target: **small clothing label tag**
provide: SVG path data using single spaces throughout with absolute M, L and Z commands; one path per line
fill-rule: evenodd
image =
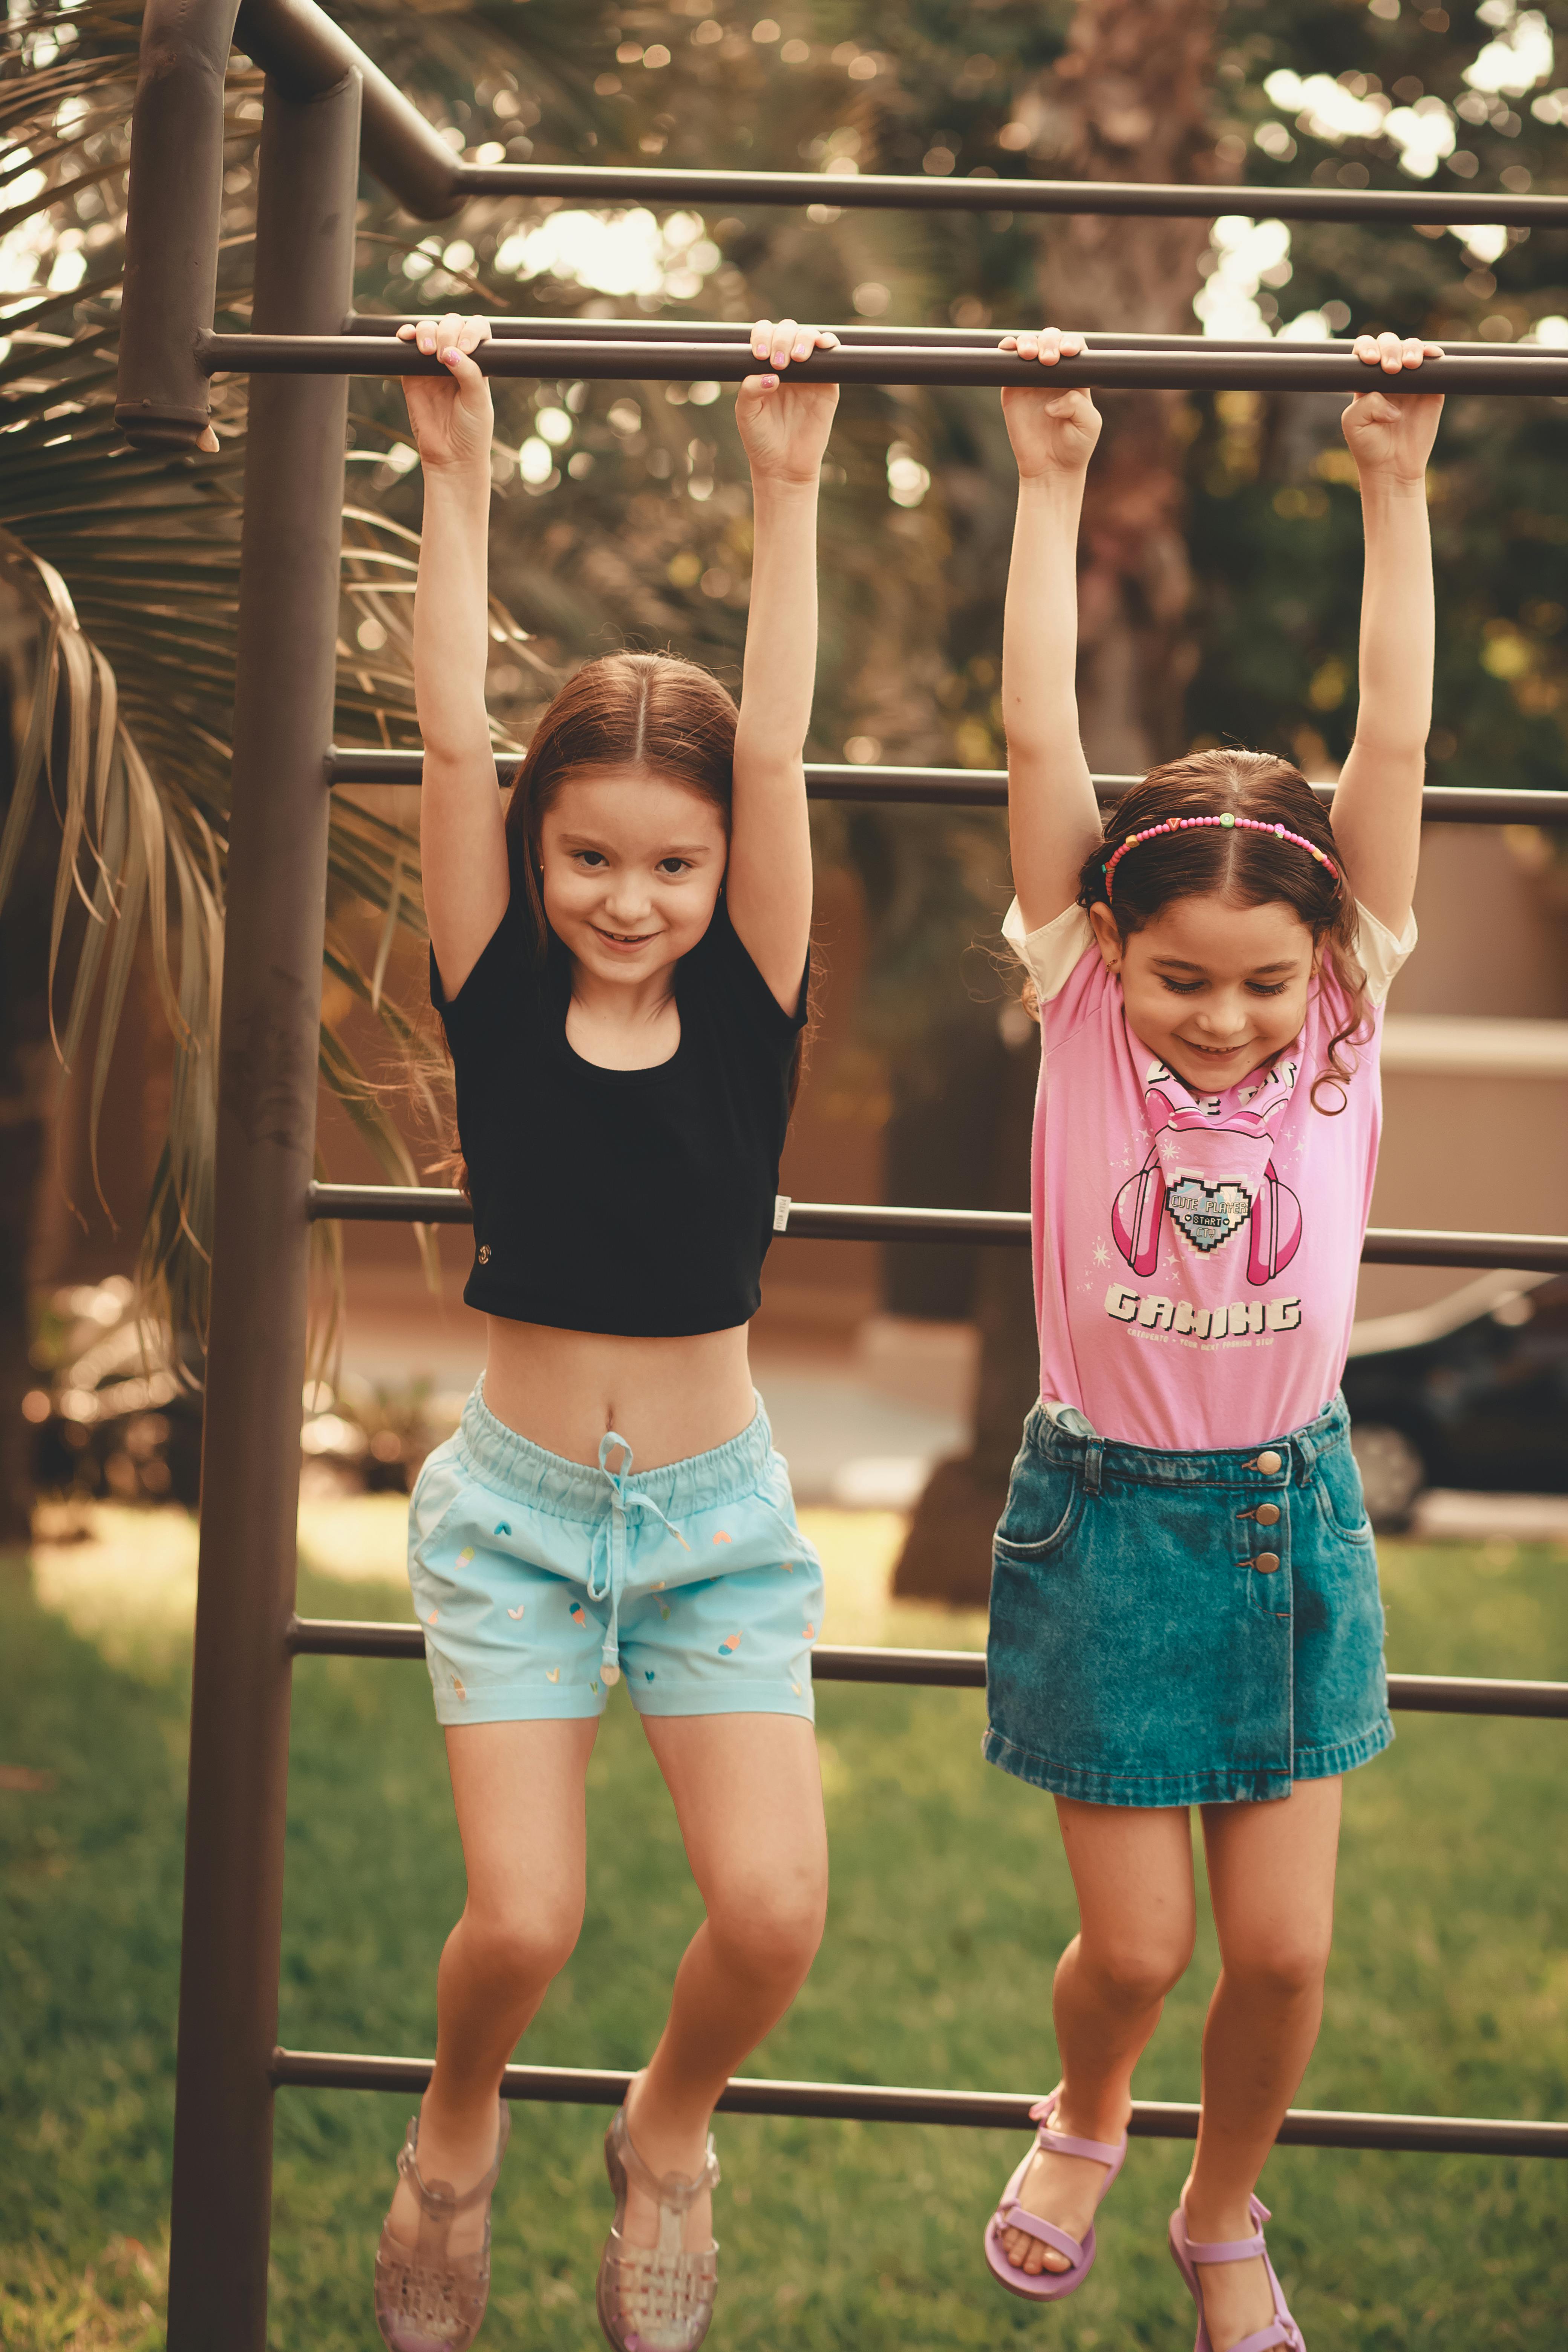
M 781 1193 L 775 1195 L 773 1225 L 774 1233 L 782 1233 L 787 1230 L 789 1215 L 792 1205 L 792 1197 Z

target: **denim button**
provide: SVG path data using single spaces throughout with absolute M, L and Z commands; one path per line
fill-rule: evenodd
M 1253 1564 L 1258 1572 L 1268 1574 L 1276 1571 L 1280 1564 L 1279 1557 L 1276 1552 L 1265 1551 L 1258 1555 Z
M 1282 1466 L 1281 1457 L 1277 1451 L 1268 1450 L 1259 1454 L 1256 1460 L 1256 1469 L 1266 1475 L 1273 1475 L 1278 1473 Z
M 1272 1526 L 1278 1522 L 1281 1515 L 1279 1507 L 1268 1502 L 1257 1507 L 1254 1516 L 1258 1523 L 1267 1526 Z

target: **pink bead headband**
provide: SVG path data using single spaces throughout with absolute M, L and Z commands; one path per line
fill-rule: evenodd
M 1111 897 L 1115 869 L 1121 857 L 1133 846 L 1160 835 L 1189 829 L 1215 826 L 1259 831 L 1298 845 L 1339 880 L 1339 871 L 1331 859 L 1313 843 L 1281 824 L 1239 817 L 1228 812 L 1219 814 L 1171 819 L 1124 838 L 1103 866 L 1108 901 Z

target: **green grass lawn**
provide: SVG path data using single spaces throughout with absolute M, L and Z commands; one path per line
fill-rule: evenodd
M 186 1684 L 183 1641 L 73 1631 L 14 1564 L 0 1579 L 0 2341 L 9 2352 L 162 2344 Z M 1483 2115 L 1568 2113 L 1568 1901 L 1562 1880 L 1565 1727 L 1405 1716 L 1394 1751 L 1349 1780 L 1338 1939 L 1324 2032 L 1301 2104 Z M 816 1975 L 753 2071 L 821 2078 L 1043 2090 L 1054 2080 L 1048 1973 L 1073 1916 L 1047 1802 L 981 1763 L 977 1694 L 824 1689 L 818 1707 L 836 1875 L 831 1919 Z M 984 2217 L 1023 2145 L 1016 2134 L 721 2118 L 723 2287 L 714 2347 L 938 2352 L 1042 2340 L 1061 2347 L 1188 2347 L 1194 2322 L 1163 2238 L 1187 2149 L 1140 2141 L 1104 2216 L 1096 2274 L 1068 2305 L 1042 2315 L 992 2287 L 977 2250 Z M 434 1962 L 462 1895 L 458 1856 L 426 1676 L 419 1667 L 310 1659 L 297 1671 L 281 2036 L 295 2045 L 417 2053 L 432 2046 Z M 1313 2352 L 1556 2352 L 1568 2312 L 1568 2183 L 1554 2164 L 1283 2150 L 1268 2169 L 1272 2246 Z M 554 2063 L 637 2064 L 657 2029 L 671 1968 L 698 1915 L 665 1797 L 627 1706 L 613 1706 L 591 1769 L 592 1862 L 586 1929 L 522 2053 Z M 283 2093 L 278 2109 L 272 2343 L 284 2352 L 372 2347 L 371 2258 L 408 2102 L 373 2095 Z M 607 2215 L 599 2110 L 521 2108 L 495 2208 L 495 2283 L 485 2343 L 525 2352 L 575 2352 L 595 2343 L 593 2274 Z M 1568 1676 L 1568 1555 L 1559 1547 L 1383 1547 L 1392 1663 L 1405 1670 Z M 1214 1952 L 1207 1934 L 1138 2078 L 1142 2096 L 1190 2099 Z M 311 1577 L 301 1605 L 318 1614 L 405 1614 L 403 1594 Z M 973 1643 L 979 1625 L 891 1612 L 887 1635 Z

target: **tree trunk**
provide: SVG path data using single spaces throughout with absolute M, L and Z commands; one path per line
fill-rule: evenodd
M 1079 697 L 1082 738 L 1092 769 L 1134 773 L 1185 748 L 1182 703 L 1195 654 L 1184 627 L 1190 593 L 1182 504 L 1183 402 L 1178 394 L 1102 394 L 1107 425 L 1089 478 L 1080 542 Z M 1080 0 L 1063 58 L 1016 110 L 1034 132 L 1031 153 L 1061 178 L 1180 183 L 1210 176 L 1214 156 L 1205 121 L 1214 26 L 1211 10 L 1197 0 Z M 1038 1362 L 1031 1283 L 1021 1252 L 986 1251 L 976 1306 L 981 1345 L 972 1451 L 938 1466 L 917 1507 L 893 1581 L 899 1595 L 980 1606 L 988 1595 L 991 1546 L 1022 1421 L 1037 1395 Z M 1189 333 L 1209 229 L 1204 221 L 1070 217 L 1043 230 L 1039 278 L 1045 320 L 1065 327 Z M 1013 1206 L 1027 1169 L 1037 1054 L 1032 1048 L 1012 1052 L 996 1131 L 995 1198 Z

